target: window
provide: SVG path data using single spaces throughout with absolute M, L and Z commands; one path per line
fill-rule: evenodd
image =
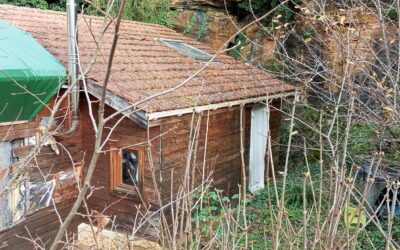
M 122 183 L 128 185 L 136 185 L 140 182 L 138 165 L 138 151 L 136 150 L 131 150 L 133 151 L 127 150 L 122 150 Z
M 27 177 L 18 179 L 11 185 L 9 190 L 0 195 L 0 231 L 11 226 L 22 219 L 29 209 L 28 202 L 30 198 L 30 194 L 28 190 L 30 182 Z M 0 142 L 0 185 L 4 185 L 12 178 L 14 170 L 13 166 L 19 159 L 13 155 L 14 150 L 20 147 L 33 145 L 37 144 L 35 136 L 27 138 L 15 139 L 11 141 L 4 141 Z
M 4 230 L 13 226 L 22 221 L 25 216 L 45 207 L 50 206 L 54 194 L 57 189 L 56 185 L 58 176 L 61 175 L 62 181 L 68 180 L 72 178 L 75 180 L 75 175 L 73 170 L 56 174 L 55 178 L 49 178 L 44 180 L 42 175 L 38 175 L 32 172 L 30 173 L 22 173 L 10 186 L 9 190 L 0 195 L 0 231 Z M 19 149 L 27 146 L 35 146 L 37 139 L 34 135 L 33 137 L 31 137 L 0 142 L 0 185 L 3 185 L 13 177 L 14 173 L 14 165 L 20 160 L 18 152 Z
M 134 194 L 138 191 L 141 192 L 142 186 L 143 162 L 144 154 L 142 149 L 136 148 L 129 148 L 123 149 L 116 147 L 112 146 L 111 149 L 110 162 L 111 166 L 111 181 L 110 190 L 118 193 L 125 194 Z
M 173 49 L 184 55 L 188 56 L 200 61 L 205 62 L 209 61 L 211 60 L 213 56 L 203 51 L 185 43 L 183 41 L 177 40 L 173 40 L 160 38 L 159 40 L 161 44 L 165 46 Z

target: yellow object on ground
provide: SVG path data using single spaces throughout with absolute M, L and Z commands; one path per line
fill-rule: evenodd
M 359 213 L 358 209 L 353 207 L 348 206 L 348 204 L 345 204 L 344 219 L 346 226 L 357 224 L 359 220 L 359 214 L 360 216 L 360 222 L 363 227 L 366 223 L 366 215 L 364 211 L 362 211 Z

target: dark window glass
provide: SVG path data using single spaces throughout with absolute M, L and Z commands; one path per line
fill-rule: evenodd
M 138 151 L 130 150 L 122 150 L 122 157 L 123 155 L 122 164 L 122 182 L 123 184 L 132 185 L 139 184 L 140 180 L 139 175 L 139 156 Z

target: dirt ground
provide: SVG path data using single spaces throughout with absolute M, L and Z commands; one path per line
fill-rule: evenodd
M 152 249 L 156 250 L 163 249 L 160 245 L 154 242 L 143 239 L 137 238 L 131 240 L 129 236 L 120 233 L 105 229 L 97 235 L 99 246 L 100 249 L 119 250 L 131 249 L 138 250 L 148 250 Z M 97 249 L 90 226 L 90 225 L 83 223 L 78 226 L 78 237 L 77 248 L 81 250 L 90 250 Z M 97 231 L 97 227 L 94 227 L 94 230 Z

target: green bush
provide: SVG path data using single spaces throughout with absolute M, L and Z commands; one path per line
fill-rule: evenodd
M 44 9 L 48 9 L 49 6 L 47 1 L 43 0 L 0 0 L 0 4 L 12 4 L 18 6 L 22 6 L 35 8 Z
M 202 11 L 197 11 L 195 12 L 194 12 L 189 22 L 189 23 L 183 32 L 183 34 L 185 34 L 189 33 L 193 29 L 197 22 L 200 22 L 200 26 L 196 32 L 196 39 L 199 40 L 203 38 L 207 33 L 208 31 L 209 21 L 207 13 Z
M 174 28 L 176 19 L 178 14 L 182 12 L 182 10 L 171 10 L 172 0 L 150 0 L 140 1 L 134 0 L 132 1 L 128 1 L 126 6 L 124 18 L 130 20 L 138 21 L 142 22 L 158 24 L 165 26 L 169 28 Z M 98 0 L 98 5 L 105 9 L 108 0 Z M 118 10 L 119 5 L 116 1 L 115 7 L 112 12 L 115 14 Z
M 257 14 L 261 15 L 266 13 L 274 8 L 279 5 L 282 1 L 280 0 L 259 0 L 251 1 L 251 5 L 249 0 L 246 0 L 239 4 L 239 7 L 244 10 L 248 12 L 252 11 Z M 283 17 L 283 21 L 288 22 L 289 22 L 293 21 L 295 17 L 296 9 L 295 7 L 303 2 L 302 0 L 292 0 L 277 9 L 276 14 L 277 15 L 282 15 Z M 273 18 L 269 17 L 267 19 L 263 20 L 264 24 L 269 24 Z
M 208 235 L 214 228 L 219 222 L 219 217 L 223 211 L 221 208 L 221 203 L 230 203 L 230 198 L 222 196 L 222 191 L 214 188 L 210 188 L 205 191 L 203 197 L 200 191 L 196 193 L 192 196 L 196 203 L 197 204 L 193 207 L 192 218 L 192 223 L 198 223 L 200 226 L 199 230 L 203 233 L 202 234 Z
M 189 33 L 192 29 L 196 22 L 196 13 L 194 13 L 191 18 L 188 25 L 183 32 L 183 34 L 185 34 Z
M 245 35 L 243 33 L 239 33 L 238 37 L 237 35 L 234 45 L 235 44 L 234 46 L 236 46 L 234 49 L 230 50 L 228 54 L 232 57 L 236 59 L 236 60 L 240 60 L 241 59 L 241 55 L 240 53 L 243 47 L 244 47 L 247 40 Z
M 197 40 L 199 40 L 205 36 L 208 30 L 209 22 L 208 17 L 206 13 L 205 12 L 202 18 L 203 19 L 202 21 L 199 29 L 196 33 L 197 37 L 196 35 Z
M 0 0 L 0 4 L 10 4 L 18 6 L 22 6 L 26 7 L 42 9 L 48 9 L 58 11 L 65 11 L 66 7 L 66 0 Z M 77 0 L 78 10 L 80 12 L 83 6 L 84 11 L 88 11 L 89 10 L 88 6 L 90 6 L 84 1 L 86 0 Z
M 125 19 L 143 22 L 159 24 L 170 28 L 174 28 L 177 15 L 183 11 L 181 10 L 172 10 L 171 8 L 172 0 L 145 0 L 143 1 L 133 0 L 127 2 L 125 12 Z M 66 0 L 60 0 L 56 1 L 50 0 L 0 0 L 0 4 L 10 4 L 35 8 L 46 9 L 50 9 L 58 11 L 65 11 Z M 96 15 L 103 15 L 98 9 L 91 6 L 83 0 L 77 0 L 79 12 L 83 8 L 87 14 Z M 104 11 L 107 7 L 108 0 L 94 0 L 93 4 Z M 119 7 L 119 0 L 116 0 L 111 11 L 112 16 L 117 14 Z
M 376 125 L 372 124 L 364 123 L 356 123 L 351 127 L 349 136 L 350 138 L 349 143 L 349 147 L 351 154 L 356 155 L 369 155 L 376 151 L 374 140 L 378 134 L 379 129 Z

